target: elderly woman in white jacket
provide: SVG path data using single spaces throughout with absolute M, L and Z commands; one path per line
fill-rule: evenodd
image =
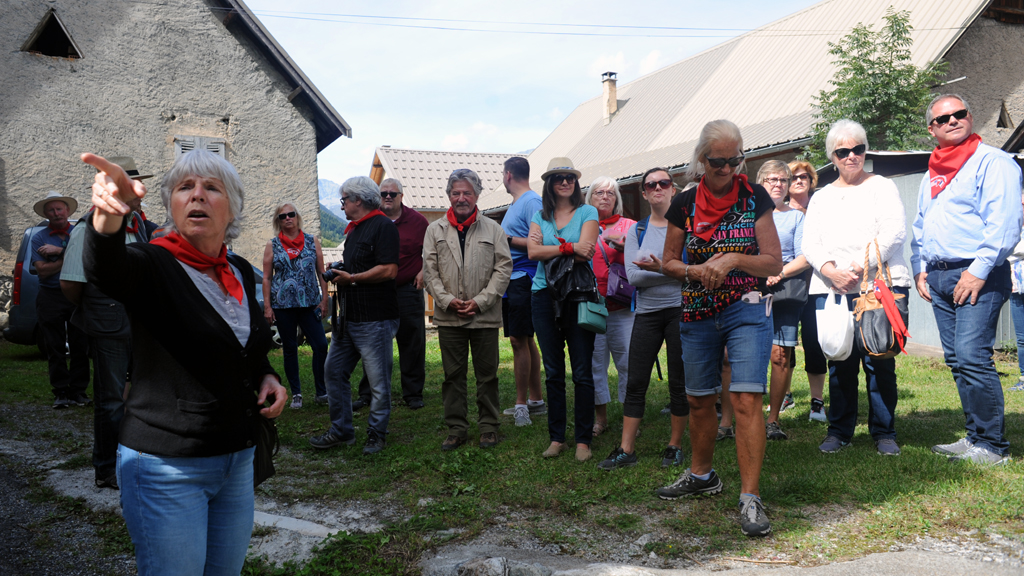
M 826 151 L 839 172 L 839 178 L 814 195 L 807 210 L 804 226 L 803 251 L 814 272 L 809 288 L 809 296 L 815 300 L 816 309 L 823 309 L 827 298 L 845 298 L 849 308 L 853 309 L 853 299 L 859 295 L 866 249 L 871 244 L 868 256 L 868 278 L 873 280 L 879 263 L 873 246 L 876 239 L 883 264 L 887 262 L 892 275 L 893 292 L 907 296 L 912 280 L 903 257 L 903 246 L 906 235 L 905 212 L 895 184 L 886 178 L 863 171 L 868 138 L 861 124 L 848 120 L 839 120 L 831 128 L 826 139 Z M 900 454 L 894 425 L 897 391 L 894 359 L 881 360 L 872 358 L 856 346 L 847 360 L 829 362 L 829 424 L 827 436 L 818 449 L 825 453 L 835 453 L 850 443 L 856 426 L 859 373 L 860 364 L 864 365 L 869 399 L 868 426 L 879 454 L 895 456 Z

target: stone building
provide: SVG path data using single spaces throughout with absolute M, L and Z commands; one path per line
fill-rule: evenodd
M 165 0 L 159 3 L 124 0 L 4 0 L 0 7 L 0 275 L 10 275 L 24 228 L 41 221 L 31 207 L 51 189 L 76 197 L 87 206 L 94 170 L 78 159 L 81 152 L 134 157 L 141 171 L 157 175 L 149 182 L 148 218 L 161 222 L 166 218 L 159 197 L 159 180 L 178 155 L 194 147 L 206 147 L 226 156 L 237 168 L 246 190 L 244 231 L 231 248 L 258 265 L 265 242 L 271 236 L 270 211 L 279 200 L 293 199 L 305 216 L 305 229 L 318 232 L 317 153 L 341 136 L 352 137 L 350 128 L 241 0 Z

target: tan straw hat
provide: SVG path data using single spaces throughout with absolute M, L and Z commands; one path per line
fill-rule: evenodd
M 116 157 L 108 157 L 107 160 L 122 167 L 130 178 L 140 180 L 153 177 L 153 174 L 145 175 L 141 175 L 132 157 L 124 156 L 120 156 Z
M 581 172 L 575 169 L 572 160 L 566 157 L 554 157 L 549 162 L 547 171 L 542 174 L 541 179 L 545 180 L 551 175 L 557 173 L 569 173 L 575 175 L 578 180 L 581 176 Z
M 45 205 L 56 200 L 63 201 L 68 207 L 68 214 L 69 216 L 77 210 L 78 206 L 78 201 L 71 197 L 62 195 L 58 192 L 52 190 L 47 193 L 45 198 L 35 203 L 34 210 L 38 215 L 44 218 L 48 218 L 44 212 Z

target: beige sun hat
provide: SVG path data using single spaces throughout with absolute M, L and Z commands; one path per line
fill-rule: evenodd
M 572 160 L 566 157 L 554 157 L 549 162 L 547 171 L 542 174 L 542 180 L 546 180 L 551 174 L 560 173 L 570 173 L 575 175 L 578 181 L 581 176 L 581 172 L 575 169 Z
M 78 201 L 71 197 L 61 195 L 59 192 L 51 190 L 47 194 L 45 198 L 35 203 L 34 210 L 38 215 L 46 219 L 47 217 L 44 212 L 44 208 L 47 203 L 57 200 L 63 201 L 68 207 L 69 212 L 68 213 L 69 216 L 77 210 L 78 206 Z

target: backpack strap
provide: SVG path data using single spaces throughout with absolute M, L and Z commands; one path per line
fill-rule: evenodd
M 638 248 L 641 246 L 645 235 L 646 229 L 650 219 L 650 216 L 649 216 L 636 223 L 636 228 L 638 240 Z

